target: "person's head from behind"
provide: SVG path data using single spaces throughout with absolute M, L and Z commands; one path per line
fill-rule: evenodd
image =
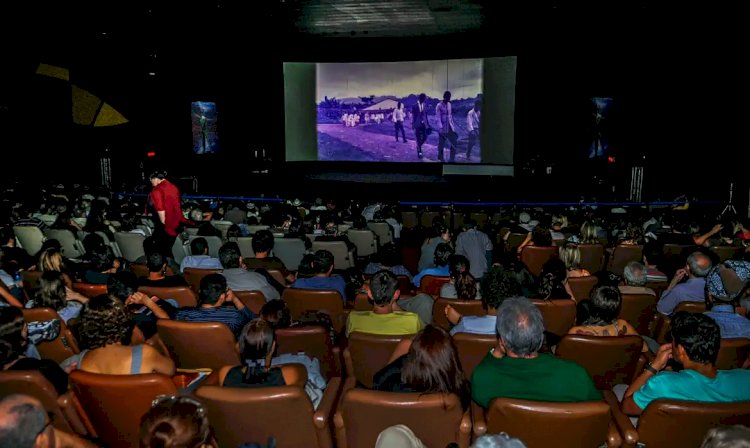
M 23 314 L 20 308 L 8 306 L 0 308 L 0 366 L 4 366 L 16 360 L 24 354 L 27 344 L 27 332 Z
M 425 93 L 421 93 L 418 98 L 418 100 L 420 103 L 424 103 L 426 100 L 426 95 Z
M 403 105 L 402 102 L 398 101 L 397 104 L 396 108 L 397 110 L 401 110 L 403 109 Z
M 161 448 L 165 447 L 178 448 L 203 448 L 216 446 L 212 441 L 211 428 L 207 416 L 206 408 L 198 401 L 191 397 L 183 396 L 165 396 L 154 399 L 154 405 L 141 419 L 139 440 L 141 448 Z
M 390 305 L 393 301 L 397 300 L 400 293 L 398 286 L 398 279 L 395 274 L 387 270 L 381 270 L 373 275 L 370 281 L 370 286 L 368 290 L 368 296 L 373 301 L 375 306 L 382 307 Z
M 656 241 L 649 241 L 644 245 L 643 254 L 643 260 L 644 264 L 654 266 L 660 266 L 664 257 L 663 253 L 664 249 L 663 246 Z
M 481 111 L 482 105 L 482 101 L 480 100 L 475 100 L 474 105 L 474 110 L 477 112 Z
M 153 236 L 148 236 L 143 240 L 143 244 L 144 253 L 147 255 L 151 253 L 160 251 L 159 241 Z
M 672 316 L 671 330 L 672 342 L 672 355 L 675 360 L 687 367 L 686 363 L 690 362 L 705 365 L 715 365 L 721 342 L 721 336 L 718 324 L 709 316 L 699 313 L 692 313 L 681 311 Z
M 208 243 L 206 239 L 202 237 L 196 237 L 191 240 L 190 244 L 191 254 L 194 256 L 200 256 L 208 254 Z
M 701 252 L 696 251 L 690 254 L 687 259 L 687 267 L 690 273 L 694 277 L 704 277 L 708 274 L 712 267 L 712 264 L 710 258 Z
M 705 287 L 707 308 L 711 309 L 714 305 L 729 304 L 737 306 L 741 300 L 746 299 L 750 294 L 750 262 L 742 260 L 727 260 L 722 263 L 712 268 L 706 276 L 706 285 Z
M 623 271 L 623 275 L 624 279 L 626 285 L 631 286 L 645 286 L 647 283 L 647 271 L 645 265 L 637 261 L 632 261 L 627 263 Z
M 146 263 L 149 273 L 158 273 L 165 274 L 166 270 L 166 261 L 164 257 L 160 252 L 156 251 L 149 254 L 148 253 Z
M 382 246 L 377 255 L 381 265 L 387 267 L 391 267 L 396 266 L 402 264 L 401 255 L 394 243 L 389 243 Z
M 468 259 L 462 255 L 454 254 L 449 258 L 449 272 L 456 291 L 457 298 L 461 300 L 474 300 L 476 297 L 478 292 L 476 280 L 470 272 L 470 263 Z
M 464 399 L 464 409 L 468 404 L 468 385 L 463 373 L 456 346 L 448 332 L 438 326 L 428 325 L 417 334 L 413 340 L 401 373 L 402 382 L 410 385 L 417 391 L 431 393 L 453 393 Z
M 580 269 L 581 254 L 577 244 L 571 243 L 567 243 L 559 248 L 559 257 L 563 262 L 568 270 L 575 270 Z
M 580 231 L 581 242 L 584 244 L 598 244 L 599 242 L 596 226 L 593 222 L 589 221 L 585 221 L 582 225 Z
M 493 266 L 483 277 L 481 283 L 481 298 L 483 306 L 486 310 L 497 310 L 506 299 L 513 297 L 522 296 L 522 285 L 519 283 L 517 275 L 512 271 L 499 266 Z
M 82 242 L 86 255 L 92 252 L 96 249 L 105 246 L 104 240 L 99 234 L 95 233 L 88 233 L 84 238 Z
M 203 277 L 200 282 L 198 300 L 200 306 L 204 305 L 219 306 L 223 304 L 227 290 L 227 283 L 226 279 L 222 274 L 216 273 L 212 273 Z
M 273 329 L 280 328 L 288 328 L 291 324 L 291 317 L 289 309 L 286 307 L 286 303 L 282 300 L 272 300 L 265 303 L 261 309 L 260 317 L 271 325 Z
M 268 230 L 261 230 L 256 232 L 253 236 L 252 243 L 252 248 L 257 257 L 259 253 L 263 256 L 267 255 L 273 249 L 274 245 L 274 238 L 272 232 Z
M 41 272 L 52 271 L 61 271 L 63 268 L 63 262 L 62 253 L 60 249 L 56 247 L 50 247 L 45 250 L 41 252 L 39 259 L 39 269 Z
M 558 258 L 553 258 L 544 263 L 539 278 L 539 294 L 545 298 L 560 298 L 558 297 L 553 297 L 554 295 L 561 294 L 564 289 L 564 283 L 567 278 L 567 270 L 564 263 Z
M 119 300 L 123 303 L 138 290 L 138 282 L 136 276 L 131 272 L 127 271 L 123 271 L 109 276 L 107 280 L 107 291 L 109 296 Z
M 249 366 L 245 378 L 251 382 L 258 382 L 262 381 L 267 370 L 270 366 L 271 360 L 276 347 L 275 336 L 273 328 L 269 323 L 261 319 L 255 319 L 244 326 L 238 339 L 238 348 L 243 365 Z
M 544 341 L 544 322 L 540 311 L 531 301 L 522 297 L 514 297 L 504 300 L 497 313 L 496 331 L 500 341 L 506 352 L 520 357 L 535 356 L 542 346 Z
M 451 97 L 451 92 L 449 91 L 445 91 L 443 95 L 443 100 L 446 102 L 450 101 Z
M 242 236 L 242 233 L 240 227 L 236 224 L 232 224 L 228 229 L 227 227 L 226 235 L 226 239 L 230 241 L 234 241 L 238 238 Z
M 51 416 L 46 411 L 41 402 L 31 396 L 15 394 L 6 396 L 0 400 L 0 446 L 18 448 L 38 448 L 55 447 L 55 436 Z
M 617 322 L 622 306 L 622 298 L 618 288 L 610 286 L 601 286 L 592 290 L 588 304 L 588 317 L 585 322 L 584 325 L 602 326 L 614 324 Z
M 82 347 L 91 350 L 112 344 L 125 343 L 129 341 L 133 326 L 132 322 L 123 302 L 105 295 L 100 295 L 88 301 L 81 313 L 79 325 L 79 336 Z
M 707 433 L 700 448 L 750 448 L 750 428 L 740 425 L 722 426 L 711 428 Z
M 436 246 L 434 253 L 434 257 L 433 260 L 435 265 L 439 267 L 443 267 L 447 265 L 449 261 L 451 256 L 454 255 L 454 249 L 450 244 L 446 243 L 441 243 Z
M 552 237 L 549 228 L 541 225 L 538 225 L 533 229 L 531 238 L 535 246 L 545 247 L 549 247 L 553 245 Z
M 333 254 L 329 251 L 321 249 L 315 252 L 312 262 L 312 269 L 315 274 L 321 274 L 330 275 L 334 267 L 334 258 Z
M 167 172 L 163 170 L 156 170 L 150 174 L 149 179 L 152 186 L 155 187 L 165 180 L 167 176 Z
M 241 264 L 241 252 L 237 243 L 235 242 L 228 242 L 220 247 L 219 252 L 219 259 L 224 269 L 240 268 Z
M 39 282 L 40 287 L 35 296 L 34 303 L 34 308 L 51 308 L 58 311 L 65 307 L 67 293 L 63 274 L 58 271 L 47 271 L 42 274 Z
M 367 228 L 367 221 L 365 217 L 361 215 L 358 215 L 354 217 L 353 222 L 353 228 L 355 229 L 362 230 L 366 230 Z

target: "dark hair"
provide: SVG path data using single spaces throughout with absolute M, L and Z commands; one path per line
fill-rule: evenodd
M 253 250 L 255 253 L 262 252 L 269 252 L 273 249 L 274 245 L 274 238 L 272 232 L 268 230 L 261 230 L 256 232 L 253 236 L 251 245 Z
M 422 102 L 424 102 L 426 98 L 426 94 L 424 93 L 420 93 L 419 97 L 417 98 Z
M 151 253 L 160 251 L 160 247 L 159 242 L 154 236 L 147 236 L 143 241 L 143 245 L 144 253 L 147 255 Z
M 242 236 L 242 232 L 238 224 L 232 224 L 226 231 L 226 237 L 227 239 L 234 238 L 238 238 Z
M 368 229 L 367 225 L 367 221 L 365 217 L 361 215 L 359 215 L 354 217 L 353 222 L 353 228 L 356 229 L 361 229 L 365 230 Z
M 155 171 L 154 171 L 150 174 L 149 179 L 155 179 L 153 178 L 161 179 L 165 179 L 167 176 L 167 171 L 163 170 L 157 170 Z
M 533 230 L 531 239 L 535 246 L 548 247 L 553 245 L 551 233 L 549 229 L 544 227 L 538 224 Z
M 208 248 L 208 244 L 207 240 L 203 237 L 196 237 L 191 240 L 190 243 L 191 255 L 204 255 Z
M 87 254 L 93 252 L 98 248 L 106 246 L 105 245 L 103 238 L 98 234 L 94 232 L 86 234 L 82 241 L 84 249 Z
M 134 273 L 127 271 L 123 271 L 109 276 L 107 280 L 107 287 L 108 295 L 123 302 L 137 291 L 138 287 L 138 281 Z
M 721 341 L 720 329 L 717 323 L 710 317 L 700 313 L 693 313 L 681 311 L 672 316 L 672 322 L 671 333 L 675 346 L 679 345 L 683 346 L 690 360 L 698 363 L 715 365 L 719 350 Z
M 126 343 L 129 339 L 133 326 L 123 302 L 103 294 L 88 301 L 81 312 L 79 327 L 79 334 L 82 346 L 90 350 L 116 343 Z
M 203 277 L 200 282 L 198 301 L 200 305 L 207 304 L 212 305 L 217 303 L 222 294 L 226 293 L 227 289 L 227 283 L 226 279 L 222 274 L 216 273 L 212 273 Z
M 378 306 L 384 306 L 391 302 L 398 288 L 398 279 L 396 275 L 387 270 L 381 270 L 374 274 L 370 282 L 370 290 L 374 304 Z
M 0 400 L 0 407 L 7 402 L 5 412 L 7 412 L 5 420 L 0 428 L 0 440 L 4 446 L 18 448 L 31 448 L 35 447 L 37 437 L 45 427 L 47 416 L 44 408 L 38 403 L 30 402 L 27 396 L 21 395 L 9 395 Z
M 23 336 L 24 320 L 23 314 L 20 308 L 9 306 L 0 308 L 0 366 L 4 365 L 16 360 L 23 355 L 27 344 Z
M 286 307 L 286 303 L 282 300 L 272 300 L 265 303 L 261 309 L 260 313 L 260 317 L 271 325 L 274 329 L 279 328 L 288 328 L 291 324 L 291 317 L 289 309 Z
M 586 325 L 599 326 L 610 325 L 616 323 L 622 307 L 622 300 L 619 288 L 611 286 L 602 286 L 594 289 L 591 293 L 588 308 L 589 315 L 583 324 Z
M 449 91 L 445 91 L 443 95 L 443 99 L 446 99 L 451 97 L 451 92 Z
M 66 306 L 66 299 L 67 293 L 65 284 L 64 275 L 58 271 L 45 271 L 40 278 L 40 287 L 35 296 L 34 301 L 34 308 L 51 308 L 58 311 Z
M 662 261 L 664 256 L 663 253 L 664 249 L 663 244 L 659 244 L 656 240 L 649 240 L 644 246 L 643 255 L 647 260 L 649 264 L 661 267 Z
M 434 257 L 433 261 L 436 266 L 446 266 L 450 258 L 454 253 L 454 249 L 450 244 L 446 243 L 441 243 L 436 246 L 434 253 Z
M 112 268 L 114 260 L 114 253 L 110 247 L 102 245 L 100 246 L 92 247 L 88 254 L 91 265 L 91 269 L 98 272 L 102 272 L 111 268 Z
M 240 266 L 240 260 L 241 252 L 237 243 L 235 242 L 228 242 L 220 247 L 219 252 L 219 258 L 222 265 L 224 269 L 239 268 Z
M 452 393 L 458 395 L 465 410 L 470 402 L 469 386 L 464 376 L 457 350 L 452 338 L 447 331 L 437 326 L 428 325 L 417 334 L 412 343 L 401 371 L 401 381 L 409 385 L 415 390 L 426 393 Z
M 477 292 L 476 280 L 470 272 L 470 261 L 463 255 L 453 254 L 449 260 L 449 268 L 450 276 L 453 280 L 456 291 L 457 298 L 463 300 L 473 300 L 476 298 Z
M 257 362 L 265 359 L 271 352 L 275 338 L 274 330 L 270 324 L 264 320 L 260 319 L 255 319 L 244 326 L 238 339 L 240 355 L 243 365 L 248 366 L 243 378 L 244 383 L 256 384 L 264 382 L 268 374 L 265 366 Z
M 392 267 L 402 264 L 401 255 L 394 243 L 389 243 L 382 246 L 378 252 L 377 256 L 382 266 Z
M 165 260 L 163 256 L 158 250 L 147 255 L 147 262 L 146 264 L 149 272 L 162 272 L 165 268 Z
M 212 431 L 204 408 L 198 406 L 195 400 L 179 396 L 157 404 L 142 416 L 140 426 L 140 448 L 195 448 L 210 442 Z
M 522 286 L 519 282 L 516 274 L 512 271 L 499 266 L 494 266 L 486 272 L 481 281 L 481 297 L 482 303 L 485 309 L 498 309 L 504 300 L 511 297 L 522 296 Z
M 312 262 L 312 266 L 314 273 L 327 273 L 334 265 L 334 258 L 333 254 L 329 251 L 321 249 L 315 252 Z
M 544 263 L 538 282 L 538 292 L 540 296 L 546 299 L 569 298 L 569 294 L 565 291 L 564 282 L 567 277 L 567 269 L 563 261 L 558 258 L 553 258 Z

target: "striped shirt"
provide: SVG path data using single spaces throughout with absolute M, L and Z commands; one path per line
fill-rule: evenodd
M 227 325 L 237 338 L 245 324 L 257 317 L 247 308 L 240 310 L 230 306 L 223 306 L 214 308 L 192 307 L 184 307 L 179 309 L 175 314 L 175 320 L 190 322 L 218 322 Z

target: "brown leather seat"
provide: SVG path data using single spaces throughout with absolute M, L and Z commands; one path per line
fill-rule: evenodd
M 388 361 L 398 343 L 403 339 L 412 338 L 414 335 L 376 335 L 367 333 L 353 332 L 349 336 L 348 345 L 344 351 L 344 358 L 346 367 L 347 375 L 355 378 L 360 383 L 369 388 L 372 387 L 374 374 L 387 365 Z
M 486 315 L 486 310 L 483 308 L 481 300 L 462 300 L 439 297 L 433 304 L 433 319 L 432 323 L 445 329 L 450 329 L 450 325 L 445 315 L 445 306 L 450 305 L 463 316 L 482 316 Z
M 235 345 L 236 341 L 234 335 L 225 324 L 217 322 L 186 322 L 174 320 L 160 319 L 156 322 L 159 337 L 169 351 L 169 355 L 174 361 L 176 367 L 189 369 L 206 368 L 217 370 L 226 365 L 239 365 L 241 361 Z
M 542 266 L 549 260 L 558 256 L 559 251 L 559 247 L 555 246 L 525 246 L 521 252 L 520 259 L 526 266 L 531 274 L 532 274 L 536 277 L 539 276 L 542 270 Z
M 629 384 L 636 372 L 643 345 L 643 339 L 638 336 L 596 336 L 569 334 L 563 337 L 559 343 L 555 353 L 557 357 L 574 361 L 586 369 L 596 384 L 597 389 L 610 390 L 615 384 Z
M 210 274 L 219 273 L 223 270 L 215 269 L 203 269 L 186 267 L 183 271 L 183 275 L 190 287 L 197 296 L 200 290 L 200 283 L 202 278 Z
M 573 327 L 575 323 L 576 309 L 576 304 L 573 300 L 567 299 L 543 300 L 545 299 L 530 299 L 541 311 L 544 321 L 546 330 L 561 337 L 568 333 L 569 329 Z
M 507 247 L 510 253 L 515 253 L 517 249 L 520 245 L 526 238 L 528 234 L 522 233 L 510 233 L 506 241 Z
M 44 341 L 36 345 L 42 358 L 49 359 L 54 361 L 60 363 L 72 355 L 79 353 L 79 348 L 75 337 L 63 320 L 56 311 L 50 308 L 35 308 L 31 309 L 23 309 L 24 320 L 27 323 L 38 321 L 59 320 L 61 327 L 59 336 L 55 339 L 50 341 Z
M 444 447 L 455 441 L 461 448 L 468 448 L 471 431 L 471 423 L 468 410 L 463 412 L 458 396 L 448 394 L 394 393 L 353 388 L 344 392 L 342 400 L 335 414 L 334 420 L 337 448 L 373 448 L 380 432 L 390 426 L 402 424 L 410 428 L 426 447 Z
M 575 297 L 576 301 L 580 301 L 589 298 L 591 292 L 598 283 L 598 278 L 592 275 L 588 276 L 582 277 L 571 277 L 567 279 L 574 297 Z
M 677 257 L 681 256 L 683 252 L 687 249 L 691 247 L 695 247 L 694 245 L 672 244 L 669 243 L 664 245 L 662 250 L 665 257 Z
M 266 301 L 265 297 L 261 291 L 233 291 L 237 298 L 249 309 L 256 315 L 259 315 L 263 306 L 265 305 Z
M 608 270 L 619 275 L 623 275 L 624 269 L 629 262 L 636 261 L 641 262 L 642 260 L 643 246 L 639 245 L 618 245 L 613 250 L 609 263 Z
M 442 276 L 424 275 L 420 280 L 419 291 L 434 296 L 439 296 L 442 285 L 450 281 L 450 277 L 446 276 Z
M 497 344 L 497 339 L 495 335 L 488 335 L 465 333 L 458 333 L 452 336 L 456 345 L 464 374 L 467 379 L 470 379 L 474 369 L 487 355 Z
M 71 388 L 99 438 L 110 448 L 130 448 L 139 444 L 139 435 L 140 419 L 151 407 L 152 401 L 159 395 L 177 395 L 177 389 L 171 378 L 162 374 L 110 375 L 99 374 L 75 370 L 70 375 Z
M 681 311 L 685 311 L 693 313 L 702 313 L 706 312 L 706 306 L 705 302 L 698 302 L 686 301 L 678 304 L 674 309 L 673 314 Z
M 339 348 L 333 346 L 328 329 L 318 325 L 311 325 L 307 326 L 300 326 L 288 328 L 279 328 L 275 330 L 277 349 L 278 354 L 290 353 L 294 354 L 302 352 L 311 357 L 317 358 L 320 362 L 321 366 L 321 372 L 328 380 L 341 375 L 341 353 Z
M 373 309 L 373 303 L 371 303 L 369 298 L 366 293 L 358 293 L 355 297 L 353 307 L 353 311 L 368 311 Z
M 40 288 L 41 271 L 31 271 L 25 270 L 21 271 L 22 281 L 22 287 L 27 301 L 32 299 L 35 297 L 36 291 Z
M 159 297 L 161 299 L 174 299 L 178 303 L 180 307 L 193 307 L 197 306 L 197 296 L 189 286 L 162 287 L 140 286 L 137 290 L 147 295 Z
M 660 313 L 656 313 L 654 329 L 653 334 L 656 341 L 660 343 L 666 343 L 666 334 L 670 331 L 671 325 L 671 318 Z M 704 313 L 706 310 L 705 302 L 698 302 L 686 301 L 678 304 L 673 311 L 673 314 L 682 311 L 686 311 L 692 313 Z
M 263 443 L 271 437 L 275 437 L 278 447 L 306 447 L 333 448 L 331 428 L 329 424 L 340 387 L 340 378 L 336 377 L 329 382 L 318 409 L 314 410 L 310 401 L 303 388 L 287 386 L 252 389 L 211 386 L 203 386 L 198 388 L 194 394 L 205 404 L 218 443 L 223 447 L 236 447 L 248 442 L 259 441 Z
M 269 269 L 267 271 L 270 276 L 275 279 L 278 283 L 282 285 L 286 285 L 288 283 L 287 282 L 281 271 L 276 269 Z
M 73 290 L 89 298 L 93 298 L 103 294 L 107 294 L 107 284 L 94 284 L 82 282 L 73 282 Z
M 38 399 L 42 404 L 47 412 L 52 412 L 54 416 L 53 423 L 54 427 L 60 430 L 72 433 L 74 432 L 86 436 L 87 431 L 75 409 L 72 392 L 68 392 L 62 395 L 58 395 L 53 385 L 38 371 L 9 371 L 0 371 L 0 398 L 15 394 L 27 395 Z
M 133 263 L 130 266 L 130 270 L 137 278 L 144 277 L 148 277 L 149 273 L 148 267 L 145 264 Z M 167 265 L 165 273 L 166 276 L 171 276 L 175 275 L 173 270 Z
M 619 318 L 627 321 L 637 330 L 639 334 L 650 334 L 650 326 L 656 315 L 656 305 L 657 301 L 656 296 L 649 294 L 622 294 L 622 305 Z
M 538 447 L 573 448 L 602 446 L 606 442 L 608 446 L 620 446 L 622 440 L 614 424 L 611 424 L 610 407 L 605 401 L 598 401 L 571 403 L 540 402 L 505 398 L 497 398 L 492 401 L 486 412 L 475 404 L 471 405 L 474 423 L 474 433 L 477 437 L 486 433 L 493 434 L 504 432 L 520 439 L 530 448 Z
M 750 427 L 750 402 L 720 403 L 713 403 L 667 400 L 656 400 L 648 405 L 639 419 L 636 438 L 633 442 L 642 443 L 649 448 L 696 447 L 700 445 L 707 431 L 714 426 L 741 424 Z M 632 434 L 633 428 L 631 423 L 627 432 Z M 620 427 L 621 432 L 625 431 Z
M 298 319 L 305 311 L 320 311 L 329 314 L 335 330 L 337 333 L 342 331 L 346 323 L 346 314 L 344 310 L 343 298 L 341 297 L 340 293 L 334 290 L 324 290 L 293 288 L 286 288 L 282 294 L 282 298 L 286 303 L 291 315 L 292 319 Z
M 593 274 L 600 271 L 604 268 L 605 247 L 601 244 L 582 244 L 578 246 L 581 255 L 579 264 L 581 268 L 586 270 Z
M 732 259 L 736 259 L 742 253 L 743 249 L 741 248 L 729 246 L 714 246 L 709 249 L 713 252 L 718 256 L 721 262 Z
M 748 357 L 748 353 L 750 350 L 750 340 L 743 338 L 737 338 L 735 339 L 722 339 L 716 363 L 717 369 L 726 370 L 740 368 Z

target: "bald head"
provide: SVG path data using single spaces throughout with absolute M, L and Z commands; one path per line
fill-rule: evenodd
M 50 439 L 44 433 L 40 434 L 47 424 L 47 414 L 40 401 L 32 397 L 21 395 L 11 395 L 0 400 L 0 446 L 23 448 L 48 447 Z
M 691 276 L 696 277 L 706 277 L 712 266 L 710 258 L 701 252 L 694 252 L 689 255 L 687 260 L 687 264 L 689 268 Z

